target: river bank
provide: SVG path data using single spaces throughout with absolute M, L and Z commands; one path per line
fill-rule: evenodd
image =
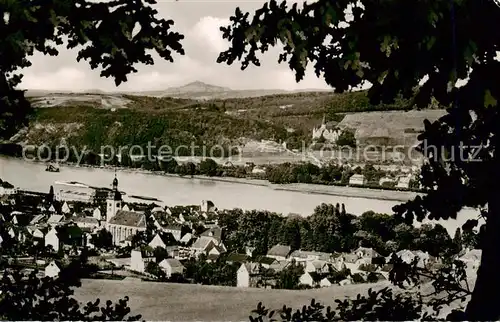
M 367 211 L 392 214 L 393 207 L 413 197 L 411 193 L 367 189 L 350 187 L 320 186 L 306 184 L 274 186 L 262 180 L 253 180 L 232 178 L 194 177 L 180 177 L 176 175 L 161 175 L 135 169 L 117 169 L 120 173 L 118 177 L 120 190 L 131 196 L 140 196 L 151 197 L 161 200 L 166 206 L 181 205 L 199 205 L 202 200 L 210 200 L 220 209 L 239 209 L 251 211 L 255 210 L 275 212 L 283 215 L 296 214 L 306 217 L 311 215 L 320 204 L 344 204 L 348 212 L 358 216 Z M 110 187 L 114 176 L 114 167 L 98 168 L 70 166 L 63 166 L 60 172 L 45 172 L 45 165 L 39 162 L 29 162 L 16 158 L 8 158 L 0 157 L 0 178 L 13 184 L 19 189 L 46 193 L 55 181 L 74 181 L 97 187 Z M 465 208 L 461 210 L 456 220 L 438 220 L 451 235 L 469 219 L 478 219 L 477 210 Z
M 390 201 L 405 202 L 413 199 L 418 195 L 424 194 L 408 191 L 375 189 L 360 187 L 339 186 L 331 185 L 307 184 L 302 183 L 284 184 L 273 184 L 266 180 L 261 179 L 226 177 L 212 177 L 201 175 L 185 176 L 157 171 L 151 171 L 142 169 L 107 166 L 100 166 L 80 165 L 69 163 L 59 164 L 59 168 L 84 168 L 113 170 L 126 173 L 132 173 L 156 176 L 172 177 L 191 180 L 195 179 L 203 181 L 221 182 L 237 184 L 242 184 L 267 187 L 274 190 L 283 191 L 289 191 L 312 194 L 373 199 Z M 45 163 L 45 162 L 30 160 L 22 162 Z

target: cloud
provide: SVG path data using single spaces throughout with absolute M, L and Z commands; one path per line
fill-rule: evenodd
M 77 68 L 68 66 L 69 67 L 63 67 L 55 71 L 44 72 L 39 74 L 35 73 L 25 73 L 23 80 L 24 87 L 34 89 L 49 89 L 54 90 L 58 89 L 65 90 L 69 90 L 80 87 L 86 87 L 90 85 L 87 78 L 87 74 L 83 71 Z
M 182 41 L 186 54 L 185 56 L 174 54 L 174 63 L 164 61 L 154 53 L 155 66 L 136 66 L 139 72 L 128 77 L 128 81 L 120 86 L 118 90 L 159 90 L 174 86 L 179 86 L 197 80 L 216 85 L 229 87 L 235 89 L 287 89 L 328 88 L 324 81 L 315 77 L 311 67 L 303 81 L 297 84 L 294 75 L 285 64 L 277 64 L 279 48 L 271 48 L 268 53 L 261 55 L 261 67 L 250 66 L 243 72 L 240 68 L 240 63 L 236 62 L 231 66 L 216 63 L 219 53 L 228 49 L 229 43 L 222 38 L 220 27 L 229 24 L 229 19 L 237 5 L 230 1 L 212 2 L 208 3 L 195 1 L 160 1 L 155 7 L 163 18 L 175 20 L 174 30 L 184 34 L 186 38 Z M 60 56 L 53 57 L 36 54 L 32 57 L 33 66 L 24 70 L 25 77 L 21 86 L 24 88 L 74 90 L 97 89 L 108 91 L 116 89 L 113 78 L 105 79 L 99 77 L 100 70 L 91 70 L 86 62 L 76 63 L 76 51 L 60 48 Z M 262 6 L 265 1 L 252 1 L 238 4 L 244 11 L 254 11 Z
M 229 46 L 227 40 L 222 39 L 222 33 L 220 30 L 220 26 L 225 26 L 229 24 L 229 19 L 224 19 L 210 16 L 206 16 L 201 18 L 194 26 L 190 32 L 185 36 L 190 38 L 190 40 L 198 42 L 198 44 L 203 45 L 203 49 L 204 48 L 212 53 L 216 53 L 217 55 L 221 52 L 227 50 Z

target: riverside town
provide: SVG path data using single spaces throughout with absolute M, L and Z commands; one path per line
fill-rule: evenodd
M 492 0 L 297 1 L 293 0 L 218 1 L 33 0 L 0 2 L 0 160 L 0 320 L 7 321 L 424 321 L 500 321 L 500 251 L 500 156 L 498 147 L 500 134 L 500 36 L 500 1 Z

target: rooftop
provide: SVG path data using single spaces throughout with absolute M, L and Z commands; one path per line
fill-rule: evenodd
M 111 224 L 127 226 L 145 228 L 146 226 L 146 221 L 145 217 L 143 213 L 134 212 L 130 211 L 118 210 L 116 214 L 109 222 Z

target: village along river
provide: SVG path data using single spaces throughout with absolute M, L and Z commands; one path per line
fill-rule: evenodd
M 312 214 L 314 208 L 322 203 L 344 204 L 347 212 L 357 215 L 370 210 L 380 213 L 392 214 L 392 207 L 402 202 L 372 198 L 364 198 L 272 189 L 272 187 L 232 182 L 215 181 L 208 179 L 194 179 L 171 176 L 153 175 L 145 173 L 129 171 L 118 171 L 119 188 L 128 194 L 158 198 L 168 205 L 199 205 L 202 200 L 211 200 L 220 209 L 240 208 L 245 210 L 258 209 L 267 210 L 285 214 L 294 213 L 306 216 Z M 0 179 L 8 181 L 19 189 L 43 192 L 48 192 L 50 186 L 56 181 L 75 181 L 92 186 L 103 187 L 110 187 L 115 172 L 111 169 L 78 167 L 61 167 L 61 172 L 49 172 L 45 171 L 46 164 L 23 161 L 19 159 L 0 157 Z M 458 219 L 440 222 L 451 234 L 468 219 L 477 218 L 477 211 L 466 209 L 459 214 Z M 391 193 L 386 191 L 380 191 L 385 194 Z

